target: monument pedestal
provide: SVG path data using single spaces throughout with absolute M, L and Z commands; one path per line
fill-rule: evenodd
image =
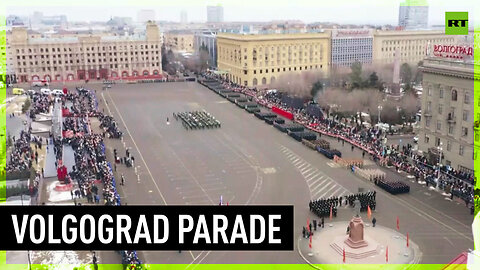
M 349 236 L 340 236 L 335 238 L 333 242 L 330 245 L 335 251 L 337 253 L 341 256 L 343 256 L 343 249 L 345 249 L 345 256 L 348 258 L 361 259 L 376 255 L 380 253 L 381 248 L 378 242 L 368 237 L 362 242 L 362 246 L 352 247 L 346 244 L 349 239 Z

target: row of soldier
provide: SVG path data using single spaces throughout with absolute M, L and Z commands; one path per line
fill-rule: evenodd
M 326 199 L 322 199 L 310 201 L 309 206 L 310 211 L 314 213 L 316 215 L 320 217 L 323 217 L 330 216 L 330 212 L 335 218 L 337 215 L 337 210 L 338 198 L 336 197 Z

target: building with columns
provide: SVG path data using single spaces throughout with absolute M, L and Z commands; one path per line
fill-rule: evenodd
M 312 71 L 320 71 L 327 75 L 328 73 L 330 57 L 330 33 L 314 33 L 257 34 L 247 34 L 218 33 L 217 38 L 217 63 L 219 72 L 224 73 L 227 78 L 235 83 L 252 87 L 261 87 L 265 88 L 274 82 L 281 75 L 293 72 Z
M 478 163 L 474 147 L 474 140 L 477 147 L 480 140 L 478 129 L 474 124 L 474 117 L 476 118 L 474 111 L 474 104 L 480 103 L 480 99 L 474 93 L 474 82 L 480 80 L 480 74 L 474 74 L 474 61 L 453 59 L 448 59 L 444 57 L 430 57 L 425 59 L 422 66 L 423 76 L 422 113 L 419 135 L 419 150 L 436 155 L 443 156 L 439 162 L 444 165 L 448 165 L 455 169 L 471 173 L 474 169 L 474 161 Z
M 160 78 L 162 73 L 161 58 L 161 42 L 159 30 L 156 24 L 149 22 L 146 26 L 145 34 L 130 36 L 116 36 L 96 34 L 94 35 L 54 36 L 46 37 L 30 36 L 25 28 L 14 28 L 8 38 L 15 72 L 18 82 L 27 82 L 39 80 L 58 81 L 64 81 L 106 79 L 127 79 Z

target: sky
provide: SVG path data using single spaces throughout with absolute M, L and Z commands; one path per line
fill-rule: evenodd
M 66 15 L 69 21 L 105 21 L 114 16 L 126 16 L 136 20 L 138 11 L 142 9 L 153 9 L 156 14 L 156 20 L 175 21 L 180 21 L 180 14 L 183 9 L 187 12 L 189 22 L 206 22 L 206 6 L 221 4 L 224 8 L 224 15 L 225 21 L 260 21 L 283 20 L 301 20 L 307 23 L 314 22 L 328 22 L 360 24 L 373 24 L 377 25 L 386 24 L 397 25 L 399 5 L 403 0 L 296 0 L 184 0 L 167 1 L 163 0 L 84 0 L 72 3 L 66 6 L 64 0 L 2 0 L 7 15 L 13 14 L 23 16 L 31 15 L 35 11 L 43 12 L 45 16 L 52 15 Z M 444 11 L 469 11 L 471 21 L 475 9 L 479 11 L 474 14 L 480 14 L 480 0 L 428 0 L 429 8 L 429 25 L 444 24 Z M 42 6 L 38 6 L 41 1 Z

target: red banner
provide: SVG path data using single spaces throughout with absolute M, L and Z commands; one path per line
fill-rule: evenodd
M 272 106 L 272 112 L 273 112 L 282 116 L 288 119 L 293 120 L 294 117 L 292 113 L 289 112 L 274 106 Z

